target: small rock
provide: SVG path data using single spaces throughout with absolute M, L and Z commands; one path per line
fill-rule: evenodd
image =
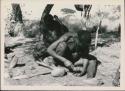
M 51 66 L 55 66 L 55 63 L 53 57 L 49 56 L 50 57 L 46 57 L 43 61 L 45 64 L 51 67 Z
M 51 71 L 51 75 L 54 77 L 61 77 L 65 75 L 67 73 L 65 69 L 60 67 L 56 67 Z

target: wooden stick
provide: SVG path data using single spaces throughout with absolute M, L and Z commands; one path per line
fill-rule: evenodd
M 54 69 L 43 62 L 41 61 L 42 62 L 37 61 L 38 64 L 42 66 L 51 70 L 52 70 Z
M 96 31 L 95 44 L 95 50 L 97 47 L 98 38 L 98 34 L 101 24 L 102 20 L 100 20 L 100 22 Z
M 50 74 L 51 72 L 51 70 L 54 70 L 52 69 L 54 68 L 50 67 L 43 62 L 37 62 L 37 63 L 46 68 L 50 69 L 50 71 L 50 72 L 38 73 L 39 74 L 26 75 L 22 75 L 11 78 L 13 79 L 17 79 L 15 80 L 20 79 L 31 78 L 35 76 L 42 75 Z
M 20 75 L 12 78 L 12 79 L 19 80 L 20 79 L 31 78 L 35 76 L 42 75 L 51 74 L 51 72 L 45 72 L 43 73 L 36 74 L 28 75 Z

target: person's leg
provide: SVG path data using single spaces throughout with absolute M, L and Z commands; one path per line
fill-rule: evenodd
M 89 60 L 89 63 L 87 69 L 87 78 L 93 78 L 95 76 L 97 67 L 97 63 L 96 60 Z

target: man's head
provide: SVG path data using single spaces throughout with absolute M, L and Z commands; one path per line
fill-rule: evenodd
M 79 41 L 81 48 L 82 49 L 83 49 L 90 46 L 91 42 L 91 33 L 90 32 L 86 30 L 87 31 L 84 30 L 80 30 L 82 31 L 78 31 L 78 34 L 77 32 Z

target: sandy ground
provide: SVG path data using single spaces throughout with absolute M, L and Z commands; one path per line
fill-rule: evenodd
M 115 74 L 116 70 L 117 69 L 119 65 L 120 53 L 120 42 L 116 42 L 107 47 L 105 46 L 103 47 L 99 47 L 95 50 L 90 53 L 91 54 L 95 56 L 101 63 L 98 67 L 97 69 L 97 73 L 95 78 L 93 79 L 88 79 L 87 80 L 86 75 L 81 77 L 76 77 L 69 73 L 66 76 L 62 77 L 52 77 L 51 74 L 42 75 L 38 75 L 30 78 L 15 80 L 11 78 L 8 77 L 8 68 L 10 61 L 10 60 L 5 59 L 5 79 L 5 85 L 18 85 L 33 86 L 37 86 L 46 85 L 50 86 L 54 85 L 73 86 L 95 86 L 99 85 L 104 86 L 113 86 L 112 83 L 113 78 Z M 33 56 L 31 55 L 32 51 L 32 47 L 34 44 L 32 41 L 32 39 L 20 39 L 22 40 L 16 39 L 23 43 L 22 44 L 22 45 L 17 47 L 13 49 L 14 52 L 7 55 L 7 56 L 11 58 L 12 55 L 16 54 L 19 58 L 18 64 L 26 64 L 22 66 L 21 65 L 14 68 L 13 71 L 12 70 L 14 76 L 17 76 L 25 74 L 30 75 L 30 74 L 34 74 L 50 72 L 51 70 L 41 66 L 37 65 L 35 61 L 34 60 Z M 9 42 L 7 38 L 6 42 L 9 43 Z M 103 84 L 100 83 L 104 82 L 103 83 Z M 30 49 L 30 53 L 29 51 Z

